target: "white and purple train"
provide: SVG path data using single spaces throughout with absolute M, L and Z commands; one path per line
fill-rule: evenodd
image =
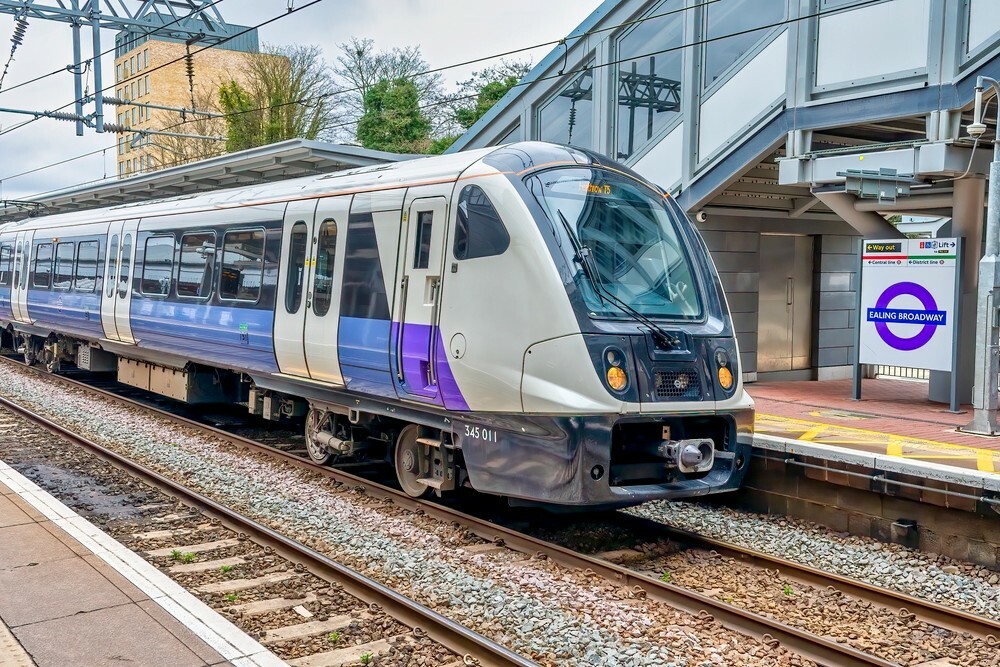
M 743 390 L 733 327 L 721 285 L 706 247 L 678 204 L 626 168 L 592 153 L 551 144 L 531 142 L 205 194 L 32 219 L 0 227 L 0 322 L 6 342 L 54 372 L 69 361 L 89 370 L 117 370 L 119 381 L 189 402 L 241 402 L 267 419 L 302 418 L 309 455 L 318 462 L 387 459 L 408 494 L 443 493 L 465 486 L 518 501 L 573 506 L 623 506 L 653 499 L 701 495 L 738 488 L 750 460 L 754 405 Z

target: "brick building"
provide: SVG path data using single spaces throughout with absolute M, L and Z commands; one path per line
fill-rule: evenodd
M 190 46 L 179 40 L 154 34 L 145 35 L 122 31 L 116 37 L 115 80 L 115 97 L 137 104 L 116 105 L 114 122 L 128 128 L 171 131 L 189 134 L 218 134 L 223 129 L 219 123 L 194 123 L 173 127 L 183 119 L 179 111 L 159 109 L 154 107 L 201 108 L 207 100 L 215 100 L 220 85 L 233 79 L 242 81 L 247 58 L 259 52 L 257 30 L 228 24 L 224 29 L 234 37 L 225 42 L 212 45 L 202 42 L 193 42 Z M 194 159 L 209 157 L 224 152 L 224 142 L 205 142 L 192 153 L 179 153 L 174 142 L 153 136 L 145 136 L 127 132 L 117 135 L 117 171 L 119 179 L 145 173 Z

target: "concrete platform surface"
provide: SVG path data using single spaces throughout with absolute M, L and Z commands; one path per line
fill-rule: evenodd
M 285 664 L 162 574 L 0 461 L 0 667 L 47 667 L 119 665 L 190 667 L 217 665 L 257 666 Z
M 959 413 L 950 413 L 948 406 L 927 400 L 927 384 L 922 382 L 879 378 L 864 380 L 861 400 L 853 401 L 851 380 L 753 383 L 746 388 L 755 401 L 757 410 L 756 432 L 761 435 L 836 447 L 912 461 L 917 461 L 983 473 L 997 473 L 1000 469 L 1000 439 L 960 433 L 958 428 L 968 423 L 972 415 L 972 405 L 962 405 Z

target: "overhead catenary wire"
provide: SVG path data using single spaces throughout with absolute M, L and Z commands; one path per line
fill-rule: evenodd
M 743 30 L 684 43 L 644 54 L 633 55 L 593 65 L 583 65 L 577 69 L 519 82 L 511 89 L 543 81 L 580 74 L 589 70 L 612 66 L 642 58 L 659 55 L 794 23 L 844 11 L 839 8 L 822 10 Z M 486 56 L 471 59 L 445 66 L 427 69 L 412 76 L 419 77 L 502 58 L 542 47 L 563 43 L 566 39 L 579 40 L 595 34 L 627 28 L 644 22 L 696 9 L 720 2 L 722 0 L 706 0 L 701 3 L 681 8 L 644 16 L 562 38 Z M 221 114 L 225 118 L 271 110 L 293 105 L 311 103 L 347 93 L 361 91 L 361 87 L 353 87 L 269 106 Z M 78 156 L 9 176 L 0 180 L 9 180 L 95 154 L 97 150 Z M 478 97 L 474 94 L 429 103 L 418 107 L 424 109 Z M 348 121 L 330 126 L 326 129 L 338 129 L 354 125 L 356 121 Z M 882 0 L 866 0 L 850 7 L 854 9 L 877 3 Z M 187 119 L 161 129 L 172 130 L 195 120 Z M 161 169 L 187 163 L 187 159 L 159 165 Z M 322 1 L 314 0 L 307 4 L 288 11 L 290 14 Z M 38 119 L 33 119 L 0 133 L 1 136 Z M 255 26 L 259 27 L 275 20 L 280 16 Z M 88 181 L 71 187 L 81 186 L 96 181 Z M 182 57 L 160 67 L 182 60 Z M 47 192 L 32 196 L 43 196 Z
M 213 2 L 197 9 L 191 13 L 177 18 L 169 22 L 146 31 L 135 31 L 139 37 L 147 37 L 190 18 L 194 18 L 196 13 L 201 13 L 223 2 L 223 0 L 214 0 Z M 67 71 L 67 67 L 63 67 L 9 87 L 5 89 L 0 90 L 0 95 L 63 73 Z M 93 56 L 91 60 L 96 59 L 112 53 L 116 51 L 117 45 Z
M 196 55 L 204 51 L 217 47 L 221 44 L 232 40 L 293 14 L 318 4 L 325 0 L 314 0 L 296 8 L 235 33 L 213 44 L 207 45 L 193 51 L 191 55 Z M 144 71 L 148 74 L 185 60 L 186 54 L 179 57 Z M 40 117 L 35 117 L 0 132 L 0 137 L 38 121 Z M 73 106 L 80 101 L 87 101 L 83 98 L 72 101 L 56 109 L 58 111 Z M 96 96 L 106 91 L 115 89 L 117 84 L 112 84 L 94 92 Z
M 575 39 L 610 31 L 627 28 L 648 21 L 701 8 L 722 1 L 720 0 L 707 0 L 694 5 L 648 15 L 611 25 L 587 31 L 572 37 Z M 426 70 L 415 75 L 422 76 L 488 61 L 500 59 L 542 47 L 565 43 L 566 38 L 561 38 L 485 56 L 437 68 Z M 100 151 L 93 151 L 70 158 L 5 177 L 0 180 L 9 180 L 34 173 L 78 159 L 88 157 Z M 274 106 L 243 111 L 237 113 L 247 113 L 265 110 L 293 104 L 305 104 L 310 102 L 313 97 Z M 432 103 L 423 106 L 420 108 L 428 108 L 475 97 L 475 95 L 452 97 L 445 101 Z M 361 91 L 359 87 L 337 90 L 334 94 L 341 94 Z M 293 4 L 289 4 L 287 11 L 289 13 L 303 9 L 304 7 L 295 8 Z M 344 123 L 333 127 L 332 129 L 349 126 L 354 123 Z M 29 121 L 9 129 L 12 131 L 33 121 Z M 172 64 L 186 58 L 186 55 L 164 65 Z M 167 130 L 180 126 L 176 124 L 162 129 Z M 216 0 L 211 6 L 217 4 L 223 0 Z M 103 91 L 96 91 L 95 94 L 99 94 Z M 32 82 L 25 82 L 22 86 Z M 0 132 L 1 136 L 7 132 Z M 105 89 L 113 88 L 112 85 Z M 221 114 L 224 118 L 227 114 Z M 56 73 L 63 71 L 59 69 Z
M 834 9 L 823 10 L 734 32 L 685 43 L 646 53 L 634 55 L 597 64 L 585 64 L 575 69 L 516 83 L 512 89 L 543 81 L 581 74 L 591 70 L 604 68 L 636 60 L 673 52 L 718 41 L 794 23 L 834 13 L 840 13 L 844 9 L 839 7 Z M 268 106 L 242 110 L 223 114 L 225 118 L 271 110 L 293 105 L 312 103 L 342 94 L 361 91 L 361 87 L 355 87 Z M 446 66 L 428 69 L 413 75 L 415 78 L 510 55 L 538 47 L 534 46 L 510 51 L 490 56 L 473 59 Z M 686 11 L 722 0 L 707 0 L 706 2 L 681 9 L 633 20 L 600 29 L 604 31 L 675 13 Z M 850 7 L 853 9 L 881 2 L 884 0 L 865 0 Z M 353 121 L 330 126 L 329 130 L 354 125 Z M 599 31 L 595 30 L 582 33 L 578 36 L 571 36 L 572 39 L 582 38 Z M 421 108 L 445 104 L 459 98 L 452 99 L 426 105 Z M 193 121 L 185 120 L 163 129 L 168 130 Z M 554 40 L 540 45 L 558 44 L 563 40 Z

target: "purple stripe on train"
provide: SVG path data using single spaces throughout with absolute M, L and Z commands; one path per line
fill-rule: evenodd
M 430 383 L 429 365 L 431 325 L 406 323 L 402 328 L 402 358 L 403 382 L 395 378 L 400 397 L 413 396 L 437 405 L 442 405 L 449 410 L 468 411 L 469 407 L 460 389 L 449 365 L 447 352 L 440 330 L 435 327 L 435 357 L 436 385 Z M 397 343 L 399 332 L 399 323 L 393 321 L 391 334 L 392 344 L 392 356 L 396 357 Z

